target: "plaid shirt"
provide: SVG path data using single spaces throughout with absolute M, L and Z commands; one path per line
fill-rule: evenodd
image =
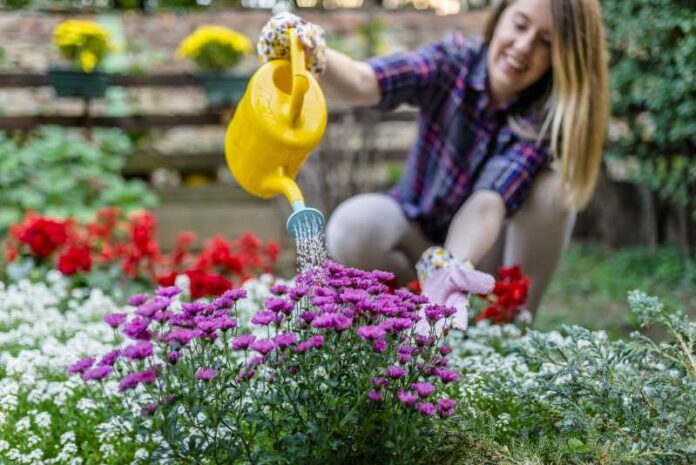
M 514 101 L 496 108 L 489 108 L 490 97 L 487 90 L 486 47 L 480 40 L 465 40 L 460 34 L 453 34 L 447 38 L 414 51 L 373 58 L 368 61 L 375 71 L 381 90 L 380 110 L 391 110 L 404 103 L 420 108 L 418 140 L 410 151 L 405 172 L 400 182 L 389 192 L 401 205 L 407 217 L 418 221 L 429 239 L 437 243 L 444 242 L 451 221 L 466 199 L 476 190 L 490 190 L 498 192 L 505 202 L 507 215 L 511 216 L 519 207 L 530 189 L 533 178 L 549 160 L 548 144 L 539 145 L 533 141 L 523 140 L 513 133 L 506 121 Z

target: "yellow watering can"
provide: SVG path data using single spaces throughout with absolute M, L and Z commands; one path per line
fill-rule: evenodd
M 319 143 L 325 131 L 327 120 L 327 111 L 324 96 L 316 79 L 306 70 L 304 51 L 295 30 L 290 28 L 290 60 L 272 60 L 261 66 L 253 75 L 229 125 L 226 133 L 225 150 L 227 164 L 237 182 L 251 194 L 266 199 L 284 194 L 294 210 L 287 223 L 287 230 L 296 239 L 319 233 L 324 227 L 324 217 L 318 210 L 306 207 L 303 196 L 294 178 L 312 151 Z

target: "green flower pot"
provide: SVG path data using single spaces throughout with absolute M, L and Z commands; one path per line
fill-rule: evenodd
M 227 73 L 208 73 L 200 75 L 210 107 L 220 107 L 236 105 L 242 97 L 245 91 L 250 78 L 250 75 L 242 75 Z
M 54 88 L 56 96 L 65 97 L 98 98 L 103 97 L 110 84 L 109 74 L 98 71 L 87 73 L 71 69 L 51 68 L 47 74 L 50 85 Z

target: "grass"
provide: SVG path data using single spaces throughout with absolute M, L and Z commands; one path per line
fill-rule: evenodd
M 573 243 L 565 255 L 562 263 L 551 283 L 537 316 L 534 327 L 539 330 L 557 329 L 561 324 L 576 324 L 592 329 L 603 329 L 615 337 L 627 334 L 634 329 L 628 317 L 627 292 L 633 289 L 640 289 L 651 295 L 658 297 L 667 307 L 683 309 L 696 320 L 696 262 L 687 262 L 676 248 L 660 248 L 653 253 L 646 248 L 629 248 L 613 251 L 594 243 Z

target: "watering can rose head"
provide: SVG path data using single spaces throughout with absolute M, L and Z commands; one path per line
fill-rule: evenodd
M 235 67 L 245 55 L 252 53 L 253 47 L 249 39 L 241 33 L 222 26 L 204 25 L 199 27 L 182 41 L 177 48 L 177 57 L 192 60 L 202 71 L 213 70 L 226 70 Z
M 109 34 L 102 26 L 95 22 L 84 20 L 66 20 L 58 25 L 53 32 L 53 43 L 57 48 L 61 56 L 73 63 L 76 68 L 88 73 L 93 71 L 101 62 L 108 52 L 116 49 L 111 42 Z

